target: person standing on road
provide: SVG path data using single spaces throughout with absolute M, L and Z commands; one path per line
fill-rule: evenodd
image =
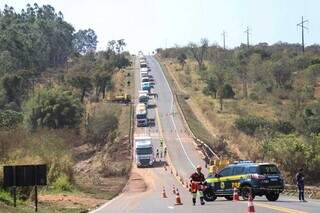
M 159 149 L 157 147 L 156 152 L 156 158 L 159 159 Z
M 299 201 L 303 202 L 307 202 L 306 201 L 304 198 L 304 179 L 303 168 L 300 168 L 298 172 L 295 177 L 299 192 Z
M 195 172 L 190 176 L 190 188 L 192 195 L 192 201 L 194 206 L 196 203 L 197 192 L 198 194 L 199 192 L 200 201 L 201 205 L 204 205 L 205 203 L 203 199 L 203 183 L 205 180 L 205 178 L 202 172 L 201 171 L 202 167 L 199 165 L 198 165 Z

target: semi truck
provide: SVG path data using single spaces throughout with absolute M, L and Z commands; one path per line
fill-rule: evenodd
M 136 163 L 137 167 L 148 167 L 153 166 L 155 160 L 154 155 L 154 150 L 152 140 L 150 136 L 146 136 L 142 135 L 144 136 L 135 136 L 134 138 L 135 158 Z
M 146 105 L 143 103 L 139 103 L 138 105 L 137 103 L 136 112 L 136 117 L 137 127 L 146 127 L 148 124 L 147 112 Z

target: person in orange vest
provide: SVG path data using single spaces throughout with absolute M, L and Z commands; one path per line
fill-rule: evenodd
M 192 201 L 194 206 L 196 203 L 197 193 L 199 193 L 200 201 L 201 205 L 204 205 L 205 203 L 203 197 L 203 184 L 205 180 L 205 178 L 202 172 L 201 171 L 202 167 L 199 165 L 198 165 L 195 172 L 190 176 L 190 190 L 192 194 Z

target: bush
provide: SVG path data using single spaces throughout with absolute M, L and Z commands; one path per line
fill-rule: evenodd
M 0 189 L 0 202 L 2 202 L 6 204 L 7 205 L 13 205 L 13 200 L 11 196 L 10 197 L 10 193 L 2 189 Z
M 254 135 L 256 131 L 256 130 L 260 129 L 269 128 L 273 125 L 271 123 L 263 118 L 257 116 L 251 115 L 247 115 L 245 116 L 241 116 L 235 120 L 235 124 L 236 128 L 245 133 L 249 135 Z
M 69 191 L 69 192 L 73 190 L 73 187 L 71 183 L 70 182 L 69 178 L 66 175 L 62 175 L 60 176 L 54 181 L 52 185 L 55 190 L 60 191 Z
M 279 121 L 275 123 L 274 126 L 275 130 L 281 133 L 286 134 L 293 133 L 295 130 L 294 126 L 289 122 L 287 121 Z
M 24 107 L 26 122 L 28 126 L 32 129 L 36 129 L 39 127 L 46 127 L 55 129 L 66 128 L 76 128 L 80 124 L 83 110 L 82 106 L 80 102 L 71 92 L 66 90 L 61 87 L 57 87 L 49 89 L 40 89 L 34 98 L 29 99 L 26 103 Z
M 100 144 L 104 144 L 109 135 L 113 132 L 118 128 L 118 123 L 119 121 L 117 116 L 118 112 L 119 111 L 115 109 L 109 106 L 110 107 L 105 107 L 105 108 L 96 112 L 95 116 L 89 119 L 88 126 L 88 131 L 89 141 L 92 143 Z
M 3 129 L 12 129 L 17 127 L 17 125 L 23 121 L 23 115 L 22 113 L 10 110 L 5 110 L 0 112 L 0 128 Z
M 225 86 L 224 84 L 223 91 L 223 98 L 228 99 L 234 98 L 235 94 L 235 93 L 232 88 L 231 85 L 227 84 Z
M 258 95 L 256 93 L 252 92 L 251 94 L 250 92 L 249 98 L 253 101 L 258 101 L 259 99 Z

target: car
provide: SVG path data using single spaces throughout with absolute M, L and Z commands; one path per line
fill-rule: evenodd
M 210 173 L 209 174 L 205 181 L 204 194 L 204 199 L 207 201 L 214 201 L 218 197 L 224 197 L 228 200 L 232 200 L 232 196 L 235 188 L 237 189 L 244 200 L 248 199 L 250 192 L 251 193 L 253 200 L 255 196 L 266 196 L 267 200 L 272 201 L 278 200 L 280 194 L 284 189 L 284 181 L 282 176 L 279 170 L 275 164 L 269 163 L 255 163 L 251 161 L 238 161 L 228 165 L 222 169 L 216 174 Z

